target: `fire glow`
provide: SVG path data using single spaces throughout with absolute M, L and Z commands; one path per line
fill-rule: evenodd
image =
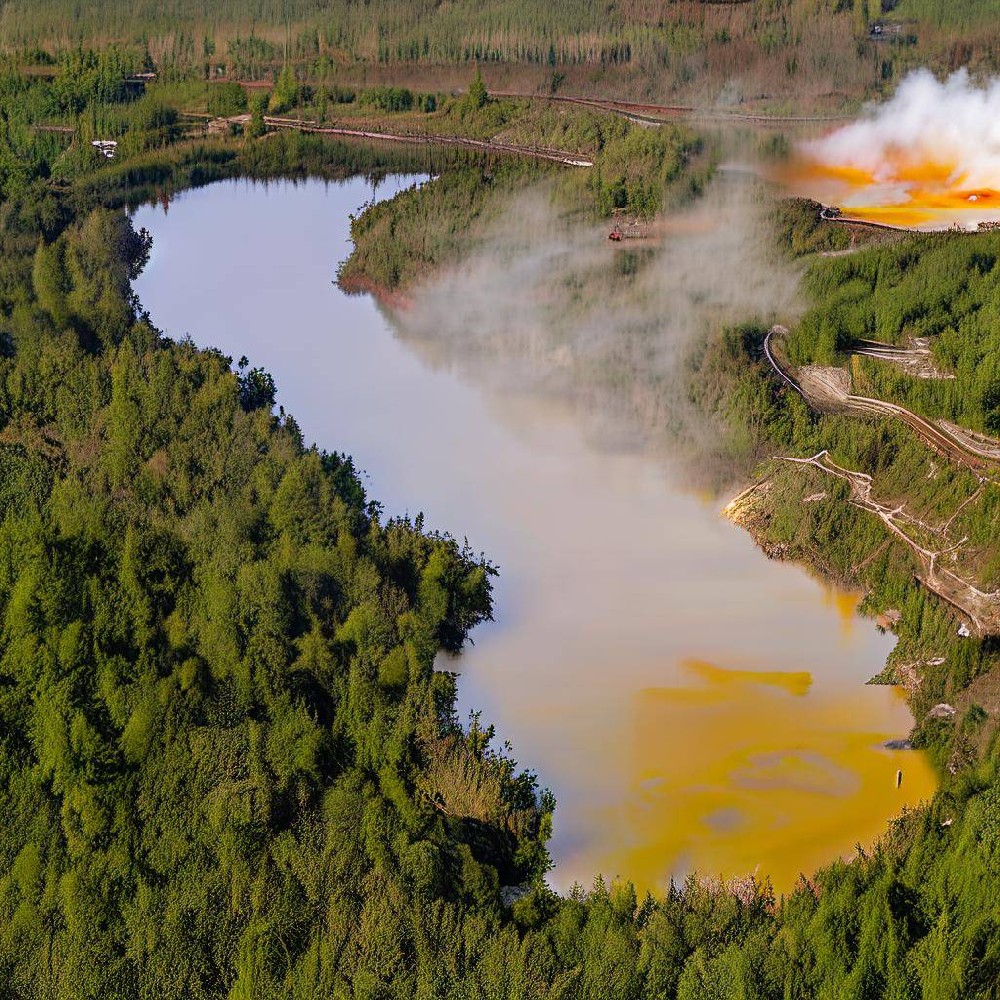
M 963 69 L 941 82 L 925 70 L 907 76 L 889 102 L 870 109 L 864 117 L 819 139 L 800 144 L 780 176 L 793 193 L 840 208 L 846 218 L 925 230 L 959 227 L 973 230 L 981 223 L 1000 223 L 1000 79 L 981 87 L 974 86 Z

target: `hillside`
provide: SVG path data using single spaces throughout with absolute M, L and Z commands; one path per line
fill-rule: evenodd
M 470 629 L 492 615 L 491 562 L 415 520 L 386 520 L 348 457 L 311 448 L 290 415 L 273 412 L 275 385 L 268 374 L 155 329 L 130 290 L 151 248 L 120 207 L 223 177 L 330 177 L 420 170 L 440 179 L 354 219 L 359 252 L 345 277 L 399 286 L 447 260 L 518 184 L 564 169 L 486 154 L 338 143 L 319 136 L 266 133 L 261 103 L 238 88 L 205 83 L 217 53 L 229 72 L 271 76 L 289 53 L 300 75 L 326 73 L 325 98 L 336 105 L 340 74 L 453 74 L 468 86 L 471 60 L 538 85 L 604 87 L 693 95 L 745 64 L 748 80 L 781 80 L 766 100 L 820 99 L 835 79 L 837 104 L 892 80 L 882 62 L 934 55 L 921 40 L 888 51 L 867 40 L 867 13 L 792 0 L 756 6 L 566 7 L 506 8 L 506 27 L 474 30 L 471 6 L 384 5 L 388 37 L 420 39 L 408 56 L 365 46 L 360 8 L 292 6 L 239 19 L 226 8 L 121 8 L 95 16 L 82 7 L 7 3 L 0 18 L 1 36 L 17 49 L 0 74 L 0 709 L 0 992 L 12 998 L 480 998 L 990 998 L 1000 980 L 1000 809 L 995 636 L 958 634 L 956 613 L 920 583 L 912 555 L 826 471 L 781 460 L 825 451 L 872 480 L 876 498 L 923 524 L 969 536 L 966 570 L 995 586 L 997 488 L 941 461 L 902 424 L 881 418 L 815 412 L 773 377 L 756 324 L 717 331 L 688 358 L 686 393 L 754 461 L 771 453 L 746 521 L 770 555 L 807 560 L 830 577 L 860 586 L 901 637 L 886 676 L 908 683 L 918 725 L 913 736 L 940 769 L 942 788 L 930 806 L 902 816 L 871 851 L 803 878 L 785 900 L 751 877 L 727 884 L 694 876 L 654 897 L 599 879 L 562 897 L 544 886 L 553 799 L 494 742 L 487 723 L 457 724 L 454 679 L 433 669 L 436 653 L 460 649 Z M 785 345 L 796 364 L 839 365 L 869 388 L 996 433 L 998 348 L 990 335 L 1000 257 L 995 234 L 973 245 L 952 233 L 812 259 L 806 284 L 810 308 Z M 522 104 L 458 99 L 431 110 L 418 108 L 474 132 L 511 110 L 502 127 L 580 144 L 598 157 L 593 174 L 560 174 L 582 212 L 621 206 L 655 213 L 677 184 L 698 195 L 697 137 L 682 128 L 649 131 L 586 112 L 563 124 Z M 843 332 L 883 337 L 904 348 L 911 332 L 933 337 L 933 360 L 957 375 L 954 386 L 917 389 L 869 359 L 851 362 Z M 782 223 L 789 252 L 852 249 L 801 206 Z M 980 47 L 994 30 L 937 16 L 925 33 L 941 50 L 975 26 Z M 144 66 L 143 15 L 161 78 L 141 95 L 124 78 Z M 213 135 L 181 117 L 197 101 L 214 116 L 248 113 Z M 116 135 L 117 158 L 105 161 L 88 140 Z M 400 252 L 428 232 L 439 238 L 416 260 Z M 75 47 L 81 38 L 123 44 L 98 53 Z M 367 86 L 359 103 L 400 97 Z M 630 272 L 652 254 L 621 257 Z M 616 62 L 600 51 L 628 41 Z M 519 24 L 533 41 L 512 42 Z
M 883 17 L 903 25 L 901 32 L 874 42 L 869 29 L 883 19 L 882 6 L 869 0 L 751 0 L 734 3 L 645 0 L 604 4 L 586 0 L 566 0 L 540 5 L 511 0 L 483 5 L 461 0 L 442 5 L 419 0 L 358 5 L 347 0 L 238 3 L 234 0 L 175 0 L 95 7 L 54 0 L 8 0 L 0 9 L 0 36 L 7 51 L 54 53 L 80 44 L 105 47 L 114 44 L 149 55 L 161 72 L 242 79 L 269 79 L 288 61 L 302 78 L 345 83 L 406 82 L 426 89 L 449 90 L 466 85 L 470 63 L 480 64 L 491 89 L 597 94 L 706 105 L 836 110 L 878 94 L 915 65 L 928 64 L 945 70 L 964 63 L 987 72 L 996 69 L 998 26 L 988 4 L 971 0 L 949 4 L 909 0 Z

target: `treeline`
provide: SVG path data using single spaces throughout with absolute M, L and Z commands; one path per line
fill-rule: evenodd
M 432 669 L 437 649 L 454 650 L 490 609 L 490 565 L 446 536 L 426 535 L 419 521 L 383 521 L 347 458 L 306 448 L 292 418 L 272 415 L 274 385 L 264 372 L 159 335 L 131 297 L 129 283 L 149 248 L 121 214 L 100 209 L 79 217 L 61 204 L 60 224 L 40 234 L 37 219 L 50 213 L 24 194 L 2 209 L 0 440 L 6 474 L 0 498 L 0 612 L 5 642 L 0 661 L 0 966 L 11 995 L 84 998 L 167 997 L 611 997 L 615 998 L 989 996 L 997 975 L 995 896 L 1000 808 L 991 764 L 962 768 L 930 810 L 905 817 L 878 851 L 805 880 L 780 906 L 752 880 L 725 886 L 692 878 L 659 898 L 638 899 L 632 887 L 602 883 L 560 898 L 541 885 L 552 800 L 491 745 L 491 729 L 456 724 L 453 679 Z M 960 723 L 974 735 L 978 715 Z
M 495 178 L 541 176 L 547 170 L 533 163 L 443 149 L 385 153 L 345 152 L 343 145 L 326 139 L 281 134 L 264 149 L 252 141 L 265 133 L 264 114 L 293 114 L 321 122 L 388 128 L 404 134 L 445 134 L 524 146 L 557 149 L 594 159 L 585 184 L 581 178 L 563 182 L 603 215 L 617 209 L 649 219 L 683 180 L 698 188 L 709 165 L 691 163 L 702 150 L 701 140 L 687 129 L 670 125 L 650 130 L 616 115 L 583 108 L 557 108 L 542 102 L 491 96 L 477 70 L 466 92 L 458 97 L 384 86 L 362 88 L 301 84 L 286 65 L 271 89 L 249 92 L 237 83 L 210 84 L 200 81 L 159 81 L 149 84 L 130 83 L 126 74 L 136 67 L 116 48 L 102 52 L 76 51 L 58 59 L 47 76 L 24 75 L 10 62 L 0 66 L 0 98 L 6 109 L 0 119 L 0 194 L 11 197 L 41 178 L 66 183 L 82 180 L 76 190 L 119 185 L 127 202 L 146 195 L 150 184 L 170 189 L 172 173 L 186 162 L 198 163 L 185 183 L 204 183 L 235 170 L 257 175 L 323 168 L 323 164 L 347 162 L 362 170 L 364 161 L 418 164 L 470 163 L 492 185 Z M 440 259 L 432 244 L 447 234 L 447 228 L 436 225 L 395 247 L 398 255 L 412 254 L 414 267 Z M 250 121 L 230 126 L 228 135 L 205 136 L 203 123 L 185 113 L 202 111 L 210 116 L 231 117 L 249 113 Z M 442 191 L 437 209 L 456 216 L 451 229 L 461 228 L 461 203 Z M 404 273 L 390 274 L 371 265 L 373 278 L 387 287 L 395 287 Z M 93 139 L 117 142 L 112 161 L 107 159 L 92 144 Z M 398 222 L 406 215 L 399 205 L 393 211 Z M 474 195 L 467 217 L 477 213 Z
M 272 80 L 284 65 L 292 64 L 302 79 L 341 83 L 354 67 L 378 67 L 387 73 L 381 83 L 401 83 L 408 70 L 481 64 L 523 87 L 560 86 L 569 74 L 573 86 L 591 88 L 596 74 L 629 94 L 666 100 L 677 94 L 728 104 L 765 99 L 780 105 L 829 101 L 831 87 L 852 101 L 876 94 L 911 67 L 929 62 L 944 70 L 958 59 L 985 71 L 996 70 L 996 24 L 986 15 L 990 4 L 972 0 L 936 6 L 928 0 L 913 0 L 902 8 L 916 20 L 900 36 L 874 43 L 867 32 L 882 15 L 881 5 L 864 0 L 762 0 L 732 4 L 688 0 L 667 5 L 649 0 L 603 4 L 590 0 L 562 0 L 542 5 L 503 0 L 483 6 L 464 0 L 444 6 L 424 0 L 355 4 L 351 0 L 237 3 L 227 0 L 173 0 L 97 8 L 54 0 L 10 0 L 0 12 L 0 36 L 7 50 L 41 60 L 75 47 L 122 45 L 170 76 Z
M 977 30 L 988 29 L 995 20 L 996 10 L 990 0 L 963 0 L 957 3 L 944 0 L 901 0 L 893 9 L 894 16 L 901 19 L 911 18 L 923 23 L 932 24 L 939 27 L 972 29 Z
M 333 179 L 365 173 L 377 180 L 391 172 L 438 173 L 449 167 L 483 161 L 463 150 L 402 145 L 352 143 L 285 131 L 260 144 L 237 128 L 227 135 L 203 135 L 201 126 L 181 117 L 180 108 L 203 108 L 217 116 L 239 115 L 253 105 L 257 116 L 270 109 L 275 94 L 268 92 L 250 99 L 240 85 L 208 86 L 202 82 L 159 83 L 150 88 L 125 86 L 120 53 L 110 50 L 104 53 L 79 52 L 60 61 L 49 76 L 21 75 L 11 63 L 0 64 L 0 203 L 27 196 L 35 209 L 72 203 L 79 212 L 97 204 L 134 205 L 158 196 L 168 198 L 173 191 L 233 176 L 325 176 Z M 274 93 L 309 113 L 316 108 L 307 102 L 316 98 L 295 85 L 291 94 Z M 107 159 L 90 142 L 94 139 L 117 141 L 113 159 Z M 379 91 L 374 89 L 371 107 L 378 104 Z M 465 126 L 457 119 L 452 131 Z M 352 102 L 360 95 L 349 91 Z
M 35 219 L 47 209 L 26 195 L 4 203 L 0 219 L 4 269 L 0 286 L 1 560 L 0 761 L 4 821 L 0 834 L 0 966 L 12 994 L 76 997 L 271 995 L 298 980 L 298 996 L 351 979 L 374 986 L 397 977 L 390 953 L 402 923 L 423 929 L 425 908 L 461 934 L 468 911 L 499 912 L 499 886 L 532 882 L 545 871 L 549 800 L 476 726 L 464 732 L 453 714 L 453 679 L 432 669 L 437 650 L 458 651 L 471 627 L 491 614 L 490 565 L 449 537 L 423 533 L 420 519 L 383 521 L 347 458 L 306 448 L 292 419 L 273 417 L 274 383 L 266 373 L 161 337 L 138 308 L 130 287 L 150 248 L 122 213 L 100 209 L 40 232 Z
M 806 13 L 802 0 L 766 0 L 765 5 L 747 4 L 747 10 L 719 11 L 710 4 L 688 2 L 669 12 L 656 2 L 605 5 L 589 0 L 561 0 L 541 6 L 506 0 L 483 6 L 461 1 L 444 10 L 426 0 L 372 3 L 361 8 L 343 0 L 333 4 L 304 0 L 279 4 L 266 1 L 255 5 L 222 0 L 169 0 L 165 4 L 142 0 L 128 8 L 98 12 L 53 0 L 36 4 L 6 4 L 2 22 L 8 44 L 29 45 L 55 40 L 90 43 L 114 41 L 130 43 L 173 33 L 172 53 L 180 58 L 189 53 L 193 64 L 229 56 L 246 66 L 344 55 L 371 62 L 429 62 L 514 61 L 540 64 L 622 62 L 667 52 L 670 45 L 687 51 L 707 26 L 726 25 L 762 34 L 768 21 Z M 823 5 L 818 13 L 828 16 L 835 12 L 835 4 Z M 228 47 L 221 49 L 218 35 Z
M 127 83 L 126 76 L 135 65 L 117 50 L 103 52 L 81 51 L 68 54 L 57 61 L 50 76 L 39 77 L 20 74 L 13 62 L 0 63 L 0 197 L 11 198 L 27 189 L 36 179 L 69 179 L 97 168 L 103 157 L 89 142 L 96 137 L 121 141 L 119 155 L 126 156 L 167 145 L 179 137 L 177 109 Z
M 34 153 L 24 172 L 7 171 L 0 209 L 0 909 L 0 971 L 10 996 L 69 998 L 195 997 L 522 998 L 883 997 L 988 998 L 1000 976 L 997 911 L 1000 813 L 991 717 L 962 694 L 996 662 L 988 642 L 955 640 L 951 618 L 915 585 L 904 557 L 866 539 L 863 512 L 817 505 L 805 530 L 789 506 L 774 524 L 789 546 L 819 546 L 845 576 L 861 551 L 876 599 L 904 609 L 901 648 L 925 658 L 930 645 L 947 655 L 925 671 L 917 737 L 943 765 L 944 785 L 931 808 L 905 816 L 871 854 L 808 876 L 784 902 L 750 879 L 725 886 L 695 877 L 653 899 L 617 883 L 559 896 L 543 887 L 553 800 L 494 743 L 488 725 L 454 718 L 454 679 L 432 668 L 438 650 L 454 651 L 491 611 L 491 564 L 449 537 L 426 533 L 420 520 L 384 520 L 347 457 L 308 448 L 291 416 L 273 414 L 275 385 L 265 371 L 160 335 L 130 291 L 151 247 L 116 206 L 224 176 L 339 176 L 427 168 L 442 178 L 420 210 L 462 196 L 514 163 L 407 149 L 368 149 L 290 134 L 252 143 L 182 143 L 56 171 L 62 151 L 36 130 L 24 131 Z M 927 457 L 899 427 L 811 416 L 798 399 L 775 388 L 759 357 L 760 332 L 748 328 L 706 348 L 692 370 L 735 381 L 701 402 L 729 426 L 806 448 L 825 440 L 846 460 L 877 461 L 879 476 L 921 480 Z M 930 510 L 967 484 L 952 471 L 923 494 Z M 950 696 L 962 709 L 953 719 L 927 720 L 925 702 Z M 99 116 L 130 104 L 93 102 Z
M 651 131 L 616 117 L 582 111 L 559 116 L 548 109 L 515 119 L 498 136 L 504 141 L 567 148 L 593 157 L 594 167 L 585 171 L 515 157 L 498 155 L 467 159 L 465 167 L 453 169 L 388 201 L 370 205 L 351 221 L 353 252 L 341 266 L 339 280 L 344 289 L 394 291 L 419 281 L 437 267 L 471 255 L 502 212 L 517 210 L 517 194 L 531 184 L 543 184 L 563 211 L 593 219 L 620 210 L 629 216 L 649 220 L 666 204 L 681 204 L 700 191 L 711 171 L 711 160 L 698 158 L 703 149 L 700 138 L 686 128 L 667 126 Z M 503 113 L 502 103 L 500 109 L 483 108 L 487 115 Z

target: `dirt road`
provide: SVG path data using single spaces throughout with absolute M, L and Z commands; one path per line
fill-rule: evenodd
M 767 360 L 783 382 L 803 396 L 815 409 L 826 412 L 850 412 L 895 417 L 910 427 L 932 448 L 944 456 L 982 475 L 1000 465 L 1000 442 L 941 421 L 932 421 L 896 404 L 882 400 L 854 395 L 848 391 L 849 377 L 843 369 L 806 366 L 790 375 L 787 366 L 775 355 L 773 339 L 788 334 L 785 327 L 775 324 L 765 337 L 764 350 Z
M 1000 635 L 1000 591 L 986 592 L 942 563 L 946 558 L 956 564 L 966 537 L 952 542 L 948 533 L 959 511 L 982 495 L 982 486 L 963 503 L 943 526 L 933 526 L 907 513 L 902 503 L 891 507 L 873 498 L 871 476 L 863 472 L 846 469 L 836 464 L 825 450 L 807 459 L 785 457 L 781 460 L 801 466 L 811 466 L 850 484 L 850 503 L 877 516 L 889 531 L 913 552 L 921 566 L 920 580 L 926 587 L 953 606 L 968 620 L 973 631 L 980 635 Z M 905 423 L 938 453 L 975 471 L 983 483 L 987 479 L 986 472 L 1000 466 L 1000 442 L 948 423 L 929 420 L 893 403 L 849 394 L 850 378 L 845 369 L 808 366 L 793 370 L 776 354 L 774 340 L 788 333 L 786 327 L 774 325 L 764 339 L 764 352 L 767 360 L 783 383 L 798 393 L 815 409 L 827 412 L 851 412 L 895 417 Z
M 491 91 L 491 96 L 543 101 L 593 107 L 600 110 L 609 111 L 652 124 L 661 124 L 663 119 L 697 119 L 768 125 L 825 122 L 837 122 L 851 120 L 846 116 L 779 116 L 738 112 L 685 105 L 665 105 L 610 99 L 541 94 L 512 91 Z
M 826 450 L 806 459 L 784 457 L 783 461 L 803 466 L 811 466 L 847 482 L 850 488 L 850 503 L 877 516 L 894 536 L 904 542 L 917 558 L 922 571 L 917 577 L 926 587 L 957 609 L 971 623 L 971 630 L 980 635 L 1000 635 L 1000 591 L 986 592 L 942 563 L 948 558 L 956 562 L 960 548 L 969 540 L 964 537 L 951 544 L 947 536 L 953 517 L 942 527 L 935 527 L 907 513 L 901 504 L 891 507 L 875 499 L 872 494 L 872 477 L 865 473 L 847 469 L 835 463 Z M 928 548 L 936 541 L 941 547 Z M 978 490 L 967 503 L 979 496 Z M 916 533 L 920 535 L 924 544 L 915 538 Z
M 950 380 L 955 378 L 954 374 L 938 369 L 934 363 L 931 350 L 927 338 L 913 338 L 907 347 L 866 340 L 858 341 L 850 353 L 860 356 L 868 357 L 888 363 L 910 375 L 917 378 Z
M 443 145 L 467 147 L 493 152 L 517 155 L 559 163 L 568 166 L 586 168 L 593 167 L 593 161 L 570 151 L 538 146 L 530 146 L 487 140 L 480 140 L 450 135 L 423 133 L 394 133 L 325 125 L 313 121 L 272 116 L 264 116 L 264 123 L 269 127 L 277 129 L 290 129 L 313 134 L 323 134 L 411 144 Z

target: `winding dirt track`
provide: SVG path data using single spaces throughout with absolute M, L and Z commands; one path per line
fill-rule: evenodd
M 686 105 L 665 105 L 610 99 L 538 94 L 513 91 L 491 91 L 492 96 L 546 101 L 592 107 L 647 121 L 651 124 L 660 124 L 658 118 L 692 118 L 758 124 L 774 124 L 849 121 L 847 116 L 779 116 L 733 112 L 716 109 L 709 109 Z
M 922 529 L 927 537 L 946 536 L 947 528 L 937 529 L 907 514 L 901 505 L 891 508 L 874 499 L 871 492 L 872 480 L 868 474 L 844 468 L 835 463 L 825 450 L 808 459 L 782 458 L 787 462 L 814 467 L 847 482 L 851 489 L 850 503 L 877 516 L 894 536 L 904 542 L 916 556 L 922 570 L 918 578 L 923 585 L 954 607 L 968 619 L 974 632 L 980 635 L 995 635 L 1000 633 L 1000 591 L 984 592 L 968 580 L 942 565 L 944 557 L 955 554 L 968 539 L 964 537 L 952 544 L 933 550 L 922 545 L 907 532 L 906 526 Z
M 982 495 L 982 485 L 964 501 L 944 525 L 936 528 L 908 514 L 902 504 L 891 508 L 872 497 L 872 477 L 866 473 L 844 468 L 836 464 L 825 450 L 807 459 L 783 457 L 782 460 L 801 466 L 810 466 L 848 482 L 851 492 L 850 503 L 877 516 L 891 533 L 905 544 L 916 556 L 922 571 L 918 578 L 927 588 L 958 610 L 971 624 L 973 631 L 980 635 L 1000 635 L 1000 591 L 985 592 L 941 563 L 947 555 L 954 561 L 967 538 L 949 544 L 949 530 L 959 512 Z M 905 423 L 937 452 L 975 471 L 983 484 L 988 478 L 983 473 L 1000 465 L 1000 443 L 949 424 L 942 426 L 893 403 L 852 395 L 846 391 L 847 374 L 841 369 L 801 369 L 791 374 L 774 353 L 772 337 L 787 334 L 787 328 L 775 324 L 764 338 L 765 357 L 782 382 L 801 395 L 813 408 L 829 412 L 850 412 L 893 416 Z M 931 550 L 925 543 L 940 540 L 942 546 Z M 915 532 L 926 542 L 922 545 L 910 532 Z
M 787 335 L 787 328 L 775 324 L 768 333 L 764 342 L 764 353 L 773 369 L 783 381 L 801 395 L 816 409 L 829 412 L 851 412 L 895 417 L 907 425 L 932 448 L 944 456 L 971 469 L 980 475 L 996 468 L 1000 463 L 1000 444 L 959 428 L 954 432 L 949 425 L 924 418 L 903 407 L 887 401 L 853 395 L 843 389 L 835 377 L 823 377 L 824 369 L 805 369 L 798 372 L 799 380 L 794 379 L 775 355 L 772 344 L 772 337 Z M 977 438 L 983 440 L 982 444 L 975 443 Z
M 416 133 L 392 133 L 323 125 L 313 121 L 270 116 L 264 116 L 264 123 L 271 128 L 296 130 L 304 133 L 323 134 L 410 144 L 426 144 L 467 147 L 493 152 L 517 155 L 559 163 L 568 166 L 588 168 L 593 166 L 593 161 L 569 151 L 537 146 L 530 146 L 487 140 L 479 140 L 451 135 Z
M 905 347 L 868 340 L 857 341 L 851 353 L 858 356 L 868 357 L 890 364 L 913 377 L 927 379 L 954 380 L 956 375 L 938 369 L 934 364 L 931 351 L 926 338 L 913 338 L 909 347 Z

